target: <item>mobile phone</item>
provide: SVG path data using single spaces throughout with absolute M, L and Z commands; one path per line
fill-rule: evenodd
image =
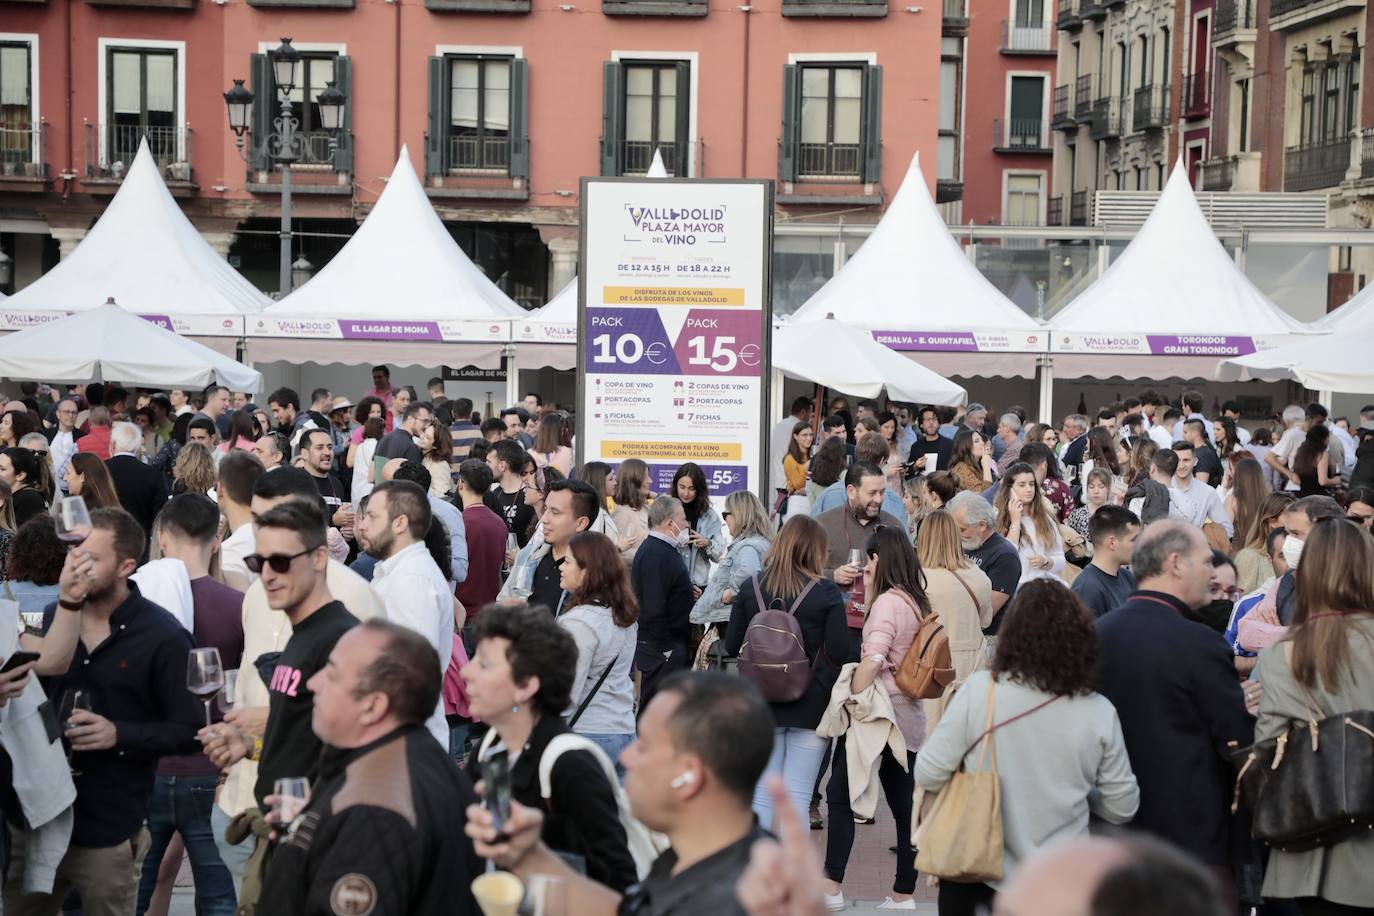
M 41 653 L 22 650 L 17 650 L 11 654 L 0 669 L 0 674 L 8 673 L 17 668 L 29 663 L 38 661 Z
M 483 803 L 493 818 L 493 825 L 499 833 L 503 832 L 504 825 L 510 817 L 511 791 L 511 768 L 508 754 L 503 750 L 492 754 L 482 763 L 481 774 L 484 785 L 484 794 Z

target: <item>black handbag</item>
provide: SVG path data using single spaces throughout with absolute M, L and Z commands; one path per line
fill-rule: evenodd
M 1308 693 L 1308 720 L 1291 722 L 1287 731 L 1238 753 L 1239 770 L 1232 812 L 1236 811 L 1242 797 L 1253 810 L 1252 837 L 1282 852 L 1300 852 L 1331 845 L 1374 828 L 1374 710 L 1359 710 L 1326 717 Z

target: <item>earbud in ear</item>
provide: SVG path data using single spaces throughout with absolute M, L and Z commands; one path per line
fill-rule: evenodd
M 685 771 L 670 781 L 670 786 L 674 789 L 678 789 L 693 784 L 695 780 L 694 774 L 690 771 Z

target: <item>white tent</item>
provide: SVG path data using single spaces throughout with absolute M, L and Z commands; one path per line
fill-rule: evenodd
M 133 314 L 110 300 L 105 304 L 0 338 L 0 376 L 12 379 L 68 383 L 113 381 L 148 387 L 201 387 L 216 381 L 236 391 L 261 392 L 262 374 L 213 350 Z
M 889 398 L 916 403 L 955 406 L 965 403 L 968 394 L 965 389 L 918 363 L 876 342 L 870 334 L 828 316 L 820 321 L 786 323 L 773 330 L 771 359 L 774 370 L 855 396 L 875 398 L 886 388 Z
M 257 361 L 310 359 L 319 362 L 498 366 L 511 319 L 524 317 L 527 312 L 500 290 L 466 255 L 437 216 L 403 147 L 383 194 L 352 238 L 314 278 L 248 323 L 251 356 Z
M 1047 335 L 1040 324 L 1001 293 L 977 269 L 948 230 L 929 193 L 916 156 L 884 216 L 856 254 L 790 318 L 789 324 L 823 320 L 832 313 L 840 322 L 872 332 L 875 339 L 893 349 L 917 353 L 922 364 L 944 375 L 1035 377 L 1036 354 L 1046 352 Z
M 1374 325 L 1374 284 L 1370 284 L 1335 310 L 1308 325 L 1312 331 L 1337 331 L 1348 328 Z
M 1104 275 L 1047 322 L 1051 328 L 1054 372 L 1057 377 L 1212 378 L 1218 357 L 1242 355 L 1279 344 L 1310 329 L 1272 303 L 1247 278 L 1217 238 L 1198 205 L 1181 159 L 1146 222 Z
M 229 356 L 235 353 L 236 339 L 243 334 L 243 316 L 259 312 L 272 303 L 207 243 L 171 196 L 144 141 L 113 199 L 76 249 L 48 272 L 4 301 L 0 311 L 0 328 L 19 329 L 69 313 L 89 310 L 113 297 L 123 307 L 180 333 L 205 336 L 197 338 Z
M 1295 381 L 1312 390 L 1356 394 L 1374 394 L 1374 361 L 1370 357 L 1368 342 L 1374 335 L 1374 308 L 1365 307 L 1370 300 L 1360 304 L 1358 296 L 1329 317 L 1341 316 L 1339 321 L 1329 323 L 1330 333 L 1300 338 L 1279 347 L 1221 361 L 1215 368 L 1215 378 L 1221 381 L 1263 380 L 1268 381 Z M 1327 323 L 1325 319 L 1312 323 L 1314 327 Z

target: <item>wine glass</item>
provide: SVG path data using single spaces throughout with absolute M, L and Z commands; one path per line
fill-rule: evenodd
M 92 527 L 88 509 L 83 497 L 79 496 L 70 496 L 62 499 L 58 505 L 55 522 L 58 539 L 75 546 L 82 543 L 90 535 Z
M 218 649 L 213 647 L 193 648 L 188 656 L 187 685 L 190 692 L 202 698 L 205 706 L 207 728 L 211 726 L 211 704 L 213 697 L 225 687 L 225 675 Z
M 238 670 L 232 669 L 225 672 L 225 684 L 218 697 L 218 704 L 223 714 L 227 713 L 234 708 L 236 700 L 236 689 Z
M 74 712 L 79 710 L 93 711 L 90 698 L 89 692 L 83 689 L 71 688 L 64 694 L 60 707 L 60 716 L 63 730 L 67 731 L 73 727 L 70 720 Z M 69 742 L 67 756 L 72 777 L 82 775 L 80 771 L 75 768 L 73 762 L 73 752 Z
M 273 793 L 276 797 L 276 809 L 278 813 L 278 826 L 283 829 L 287 828 L 303 810 L 308 800 L 310 787 L 308 779 L 301 777 L 275 779 Z

